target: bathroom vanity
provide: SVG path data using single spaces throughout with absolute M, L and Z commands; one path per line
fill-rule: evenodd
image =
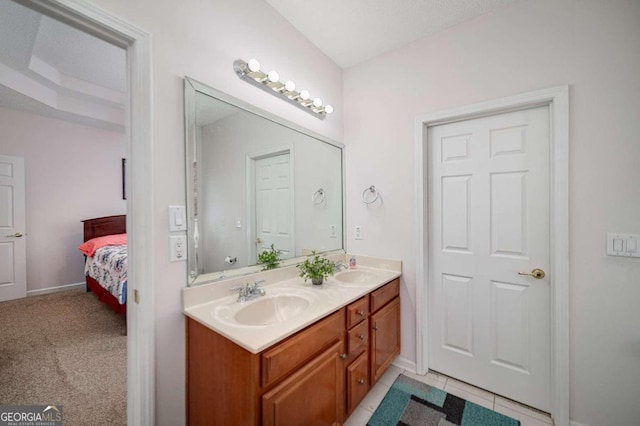
M 240 425 L 330 425 L 343 423 L 400 352 L 400 323 L 399 272 L 372 268 L 343 271 L 321 286 L 312 286 L 295 277 L 265 286 L 266 295 L 244 304 L 228 298 L 187 306 L 200 296 L 185 297 L 185 313 L 187 317 L 187 421 L 189 425 L 235 424 Z M 280 299 L 284 306 L 283 317 L 287 316 L 287 305 L 296 294 L 310 301 L 302 313 L 290 319 L 265 320 L 260 311 L 270 296 L 277 306 Z M 268 325 L 248 325 L 253 319 Z M 205 294 L 205 289 L 196 288 L 190 289 Z M 245 323 L 236 325 L 231 318 Z M 233 315 L 229 318 L 228 309 L 232 309 Z M 254 317 L 244 314 L 253 311 Z

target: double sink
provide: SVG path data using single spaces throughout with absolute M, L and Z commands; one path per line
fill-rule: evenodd
M 234 302 L 221 304 L 213 308 L 212 313 L 215 318 L 230 325 L 235 324 L 243 326 L 267 326 L 288 321 L 306 312 L 323 297 L 327 297 L 326 293 L 312 288 L 293 288 L 285 287 L 268 289 L 265 296 L 259 297 L 248 302 L 240 303 Z M 378 273 L 368 270 L 346 270 L 336 274 L 334 278 L 329 280 L 323 285 L 332 286 L 347 286 L 352 287 L 367 286 L 378 277 Z
M 401 275 L 401 263 L 396 261 L 381 262 L 392 266 L 388 269 L 364 266 L 339 272 L 325 281 L 323 285 L 313 285 L 297 276 L 298 272 L 296 267 L 287 268 L 258 274 L 242 279 L 236 279 L 185 289 L 184 306 L 184 314 L 253 353 L 258 353 L 265 349 L 392 280 Z M 228 292 L 231 287 L 266 278 L 268 284 L 263 287 L 266 294 L 244 302 L 238 302 L 238 296 Z M 274 279 L 276 274 L 280 279 Z

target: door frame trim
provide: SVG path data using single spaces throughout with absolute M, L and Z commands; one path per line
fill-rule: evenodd
M 127 50 L 128 99 L 127 114 L 128 155 L 130 163 L 127 193 L 131 195 L 127 201 L 127 223 L 129 247 L 127 306 L 127 424 L 134 425 L 150 426 L 155 424 L 155 321 L 154 303 L 155 299 L 154 260 L 156 252 L 154 238 L 154 218 L 155 214 L 153 190 L 154 169 L 153 158 L 153 116 L 152 35 L 88 2 L 80 0 L 16 0 L 21 4 Z M 139 303 L 133 303 L 135 290 L 139 293 Z
M 565 85 L 540 90 L 417 116 L 415 120 L 415 173 L 416 209 L 415 224 L 417 232 L 416 261 L 416 368 L 419 375 L 428 372 L 428 327 L 420 327 L 428 320 L 428 302 L 427 279 L 429 275 L 428 245 L 427 190 L 427 128 L 436 125 L 541 106 L 549 106 L 550 112 L 550 262 L 551 292 L 550 296 L 551 352 L 551 414 L 557 426 L 569 426 L 569 342 L 569 125 L 569 86 Z

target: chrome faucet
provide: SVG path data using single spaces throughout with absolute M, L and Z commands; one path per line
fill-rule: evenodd
M 334 273 L 337 273 L 343 270 L 344 269 L 349 269 L 349 266 L 345 263 L 340 261 L 336 261 L 334 265 Z
M 240 292 L 237 301 L 239 302 L 243 302 L 254 299 L 259 296 L 264 296 L 266 293 L 264 289 L 259 285 L 265 282 L 265 280 L 261 280 L 255 282 L 252 284 L 247 283 L 243 286 L 232 287 L 230 290 Z

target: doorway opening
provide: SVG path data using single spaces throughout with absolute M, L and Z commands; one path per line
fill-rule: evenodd
M 128 174 L 127 221 L 129 251 L 128 256 L 128 275 L 127 298 L 131 303 L 127 310 L 127 424 L 154 425 L 154 313 L 153 267 L 154 249 L 153 216 L 154 208 L 152 191 L 153 185 L 152 128 L 152 110 L 151 35 L 90 4 L 53 0 L 19 0 L 8 4 L 19 3 L 50 18 L 97 37 L 111 44 L 126 50 L 127 95 L 125 101 L 124 112 L 126 127 Z

